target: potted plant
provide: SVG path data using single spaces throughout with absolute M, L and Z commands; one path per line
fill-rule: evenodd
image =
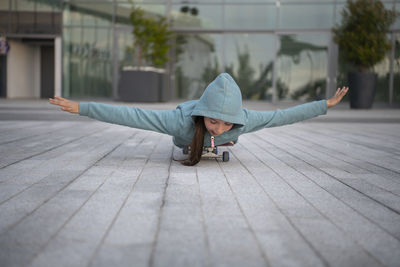
M 371 70 L 374 65 L 382 61 L 390 47 L 390 43 L 387 36 L 390 25 L 394 22 L 396 15 L 395 11 L 386 10 L 382 2 L 374 0 L 348 0 L 346 5 L 342 12 L 342 19 L 341 24 L 333 28 L 334 40 L 339 46 L 339 51 L 340 55 L 344 61 L 351 64 L 355 71 L 348 74 L 348 80 L 350 91 L 350 104 L 351 108 L 371 108 L 375 92 L 376 80 L 376 75 Z
M 123 69 L 119 89 L 119 96 L 121 101 L 146 102 L 156 102 L 169 100 L 170 95 L 166 92 L 168 87 L 164 85 L 164 78 L 165 69 L 162 69 L 168 61 L 168 53 L 171 46 L 170 41 L 173 36 L 172 31 L 168 30 L 170 26 L 165 17 L 152 15 L 137 7 L 134 7 L 130 15 L 130 19 L 133 26 L 134 41 L 132 51 L 136 58 L 136 62 L 137 66 Z

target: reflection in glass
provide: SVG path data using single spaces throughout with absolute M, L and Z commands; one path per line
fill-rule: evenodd
M 188 3 L 189 6 L 193 6 L 198 3 L 200 3 L 200 4 L 205 2 L 208 3 L 216 3 L 218 4 L 223 2 L 224 0 L 193 0 L 168 0 L 166 1 L 170 1 L 174 4 L 179 3 L 177 4 Z M 152 0 L 148 0 L 146 1 L 150 1 Z M 245 1 L 247 0 L 243 0 L 241 1 Z M 225 0 L 226 1 L 228 0 Z
M 4 11 L 2 10 L 7 10 L 8 12 L 9 6 L 9 2 L 7 1 L 0 1 L 0 10 Z
M 400 103 L 400 34 L 398 33 L 396 34 L 395 35 L 395 49 L 393 67 L 394 80 L 393 85 L 393 103 Z
M 133 35 L 131 31 L 132 30 L 119 30 L 117 36 L 118 51 L 119 71 L 120 71 L 125 67 L 132 67 L 137 65 L 136 58 L 134 55 L 134 52 L 132 47 L 133 45 Z
M 112 17 L 113 7 L 112 3 L 107 4 L 103 3 L 102 4 L 94 3 L 66 3 L 64 9 L 64 25 L 73 25 L 96 26 L 112 26 Z
M 248 0 L 225 0 L 225 4 L 235 3 L 239 3 L 246 4 L 250 1 Z M 271 3 L 276 4 L 276 0 L 251 0 L 252 3 Z
M 166 7 L 165 5 L 155 4 L 136 4 L 134 5 L 130 3 L 120 3 L 117 5 L 116 14 L 116 22 L 119 24 L 127 26 L 131 26 L 130 15 L 133 6 L 138 7 L 139 7 L 144 10 L 150 14 L 152 14 L 160 16 L 165 16 L 166 14 Z
M 112 36 L 111 29 L 81 28 L 64 28 L 63 44 L 64 54 L 64 77 L 64 96 L 79 97 L 98 96 L 107 97 L 111 97 L 112 73 L 112 67 L 111 48 Z
M 289 99 L 312 100 L 321 99 L 325 98 L 328 57 L 328 48 L 329 36 L 320 34 L 304 34 L 300 35 L 280 35 L 279 42 L 277 65 L 277 85 L 278 99 Z
M 388 51 L 384 59 L 376 65 L 374 66 L 373 70 L 377 75 L 377 81 L 374 100 L 376 102 L 388 102 L 389 100 L 389 91 L 390 69 L 390 57 L 391 51 Z M 391 35 L 389 34 L 387 36 L 391 41 Z
M 175 88 L 177 96 L 181 98 L 194 99 L 200 97 L 206 87 L 222 70 L 222 36 L 214 34 L 189 34 L 185 35 L 180 35 L 178 39 L 179 44 L 175 53 Z
M 52 12 L 54 10 L 55 12 L 54 8 L 54 5 L 53 5 L 49 3 L 38 3 L 40 2 L 36 3 L 36 11 L 39 12 Z
M 395 29 L 400 29 L 400 16 L 398 16 L 397 15 L 396 20 L 393 25 L 392 28 Z M 400 2 L 397 2 L 395 8 L 397 12 L 400 12 Z
M 225 37 L 226 50 L 225 61 L 225 71 L 232 75 L 240 88 L 244 99 L 271 99 L 272 95 L 272 86 L 274 51 L 274 36 L 266 34 L 226 34 Z
M 335 22 L 335 24 L 340 24 L 342 20 L 342 13 L 345 6 L 345 4 L 336 4 Z
M 81 25 L 81 17 L 82 15 L 78 12 L 73 10 L 75 9 L 70 7 L 72 6 L 66 3 L 64 6 L 63 15 L 63 25 L 67 26 L 76 25 Z
M 148 4 L 157 3 L 165 3 L 171 0 L 133 0 L 135 1 L 129 0 L 116 0 L 117 4 L 119 2 L 125 3 L 123 2 L 133 2 L 137 4 L 145 4 L 150 3 Z M 115 0 L 105 0 L 107 1 L 111 1 L 111 2 Z M 182 2 L 182 0 L 179 1 Z
M 17 11 L 34 11 L 34 3 L 33 1 L 25 0 L 15 0 L 11 2 L 11 6 L 12 10 Z
M 192 28 L 211 29 L 222 28 L 222 24 L 223 10 L 221 5 L 199 5 L 195 6 L 173 5 L 170 16 L 171 16 L 173 23 L 174 28 Z M 196 8 L 197 10 L 193 15 L 192 12 L 186 12 L 186 8 L 190 9 Z
M 333 15 L 334 5 L 330 4 L 285 4 L 281 3 L 280 10 L 280 16 L 279 29 L 300 29 L 331 28 L 333 25 Z
M 230 29 L 250 29 L 254 30 L 263 29 L 272 29 L 276 27 L 276 5 L 275 4 L 271 5 L 227 5 L 225 8 L 225 12 L 224 19 L 225 17 L 224 27 Z M 248 15 L 251 14 L 251 16 Z

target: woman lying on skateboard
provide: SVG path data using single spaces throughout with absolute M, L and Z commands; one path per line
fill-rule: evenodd
M 212 82 L 208 86 L 199 100 L 194 100 L 182 103 L 173 110 L 152 110 L 123 106 L 118 106 L 89 102 L 76 102 L 60 97 L 50 98 L 49 103 L 61 106 L 63 111 L 75 113 L 102 121 L 142 129 L 155 131 L 173 136 L 173 143 L 180 148 L 190 145 L 190 151 L 188 159 L 183 161 L 183 165 L 192 166 L 200 161 L 204 146 L 211 147 L 211 139 L 213 135 L 213 145 L 217 146 L 230 143 L 236 143 L 240 135 L 265 128 L 285 125 L 309 119 L 327 113 L 327 109 L 338 104 L 349 89 L 345 87 L 338 88 L 334 96 L 327 100 L 315 101 L 281 110 L 269 111 L 258 111 L 242 108 L 242 98 L 240 89 L 231 76 L 226 73 L 222 73 Z

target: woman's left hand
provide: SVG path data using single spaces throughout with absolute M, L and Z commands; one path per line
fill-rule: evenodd
M 327 100 L 327 104 L 328 108 L 332 107 L 339 103 L 346 94 L 349 88 L 347 87 L 341 87 L 343 88 L 338 88 L 334 96 Z

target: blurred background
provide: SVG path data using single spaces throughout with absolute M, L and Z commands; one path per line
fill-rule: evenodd
M 193 1 L 171 0 L 144 0 L 138 1 L 110 0 L 0 0 L 0 37 L 8 41 L 9 51 L 0 55 L 0 96 L 4 98 L 46 98 L 56 95 L 74 98 L 98 98 L 118 100 L 118 89 L 122 71 L 136 67 L 137 62 L 132 53 L 133 34 L 129 17 L 133 6 L 138 6 L 151 14 L 165 16 L 171 24 L 178 43 L 169 53 L 170 59 L 165 70 L 168 88 L 171 92 L 170 99 L 194 99 L 199 97 L 210 82 L 221 72 L 228 72 L 234 77 L 242 91 L 244 99 L 265 100 L 273 102 L 298 100 L 303 101 L 322 99 L 332 95 L 336 88 L 347 84 L 347 65 L 339 60 L 339 48 L 333 41 L 332 27 L 341 22 L 341 11 L 347 2 L 328 0 L 201 0 Z M 400 104 L 400 17 L 387 33 L 393 46 L 383 61 L 373 68 L 378 76 L 375 103 Z M 400 1 L 382 1 L 387 9 L 400 10 Z

